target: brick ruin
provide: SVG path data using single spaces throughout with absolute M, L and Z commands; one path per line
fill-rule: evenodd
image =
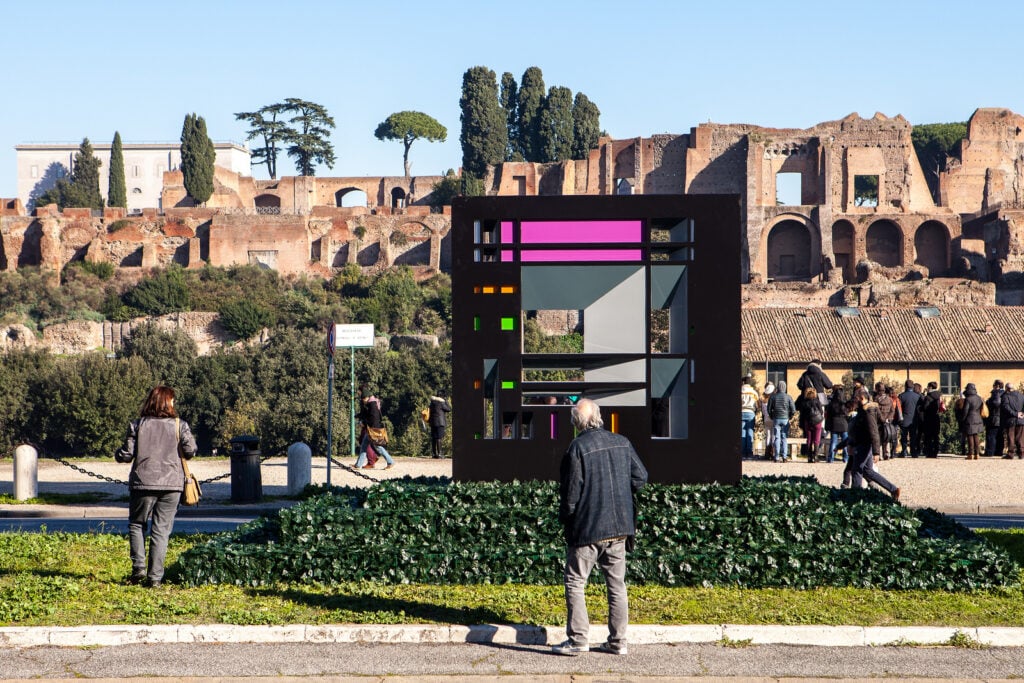
M 506 196 L 716 193 L 739 194 L 743 221 L 740 258 L 746 305 L 928 304 L 1024 304 L 1024 117 L 1005 109 L 979 109 L 971 116 L 958 158 L 951 158 L 933 197 L 911 141 L 912 126 L 902 116 L 862 118 L 855 114 L 806 129 L 776 129 L 743 124 L 700 124 L 685 134 L 601 141 L 585 160 L 545 164 L 509 162 L 493 167 L 484 182 L 489 194 Z M 217 168 L 214 194 L 204 207 L 191 206 L 178 171 L 164 173 L 163 210 L 149 209 L 131 217 L 114 208 L 97 215 L 87 210 L 44 207 L 27 216 L 17 200 L 0 201 L 0 269 L 37 266 L 57 271 L 74 259 L 108 261 L 121 268 L 144 269 L 173 262 L 187 267 L 257 263 L 290 274 L 329 275 L 349 263 L 376 269 L 404 263 L 425 270 L 450 269 L 450 214 L 430 212 L 429 193 L 440 177 L 291 177 L 263 181 Z

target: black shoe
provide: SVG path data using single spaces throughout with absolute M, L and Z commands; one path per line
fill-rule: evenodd
M 162 585 L 162 580 L 149 580 L 147 584 L 147 587 L 152 588 L 160 588 Z
M 126 585 L 140 585 L 144 583 L 147 578 L 145 574 L 132 574 L 126 581 Z

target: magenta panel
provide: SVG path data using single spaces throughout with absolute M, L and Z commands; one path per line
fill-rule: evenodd
M 513 251 L 509 250 L 501 250 L 500 255 L 500 260 L 503 262 L 511 262 L 514 260 L 514 256 Z
M 557 415 L 553 411 L 550 415 L 550 438 L 553 440 L 557 440 L 558 435 L 557 424 Z
M 641 241 L 641 221 L 525 221 L 520 224 L 521 244 L 542 243 L 635 243 Z M 501 223 L 503 237 L 505 223 Z
M 513 241 L 513 226 L 512 222 L 504 221 L 500 223 L 499 239 L 502 244 L 511 244 Z
M 554 250 L 534 250 L 522 249 L 521 254 L 521 262 L 569 261 L 637 261 L 641 259 L 641 249 L 601 249 L 579 250 L 558 249 Z

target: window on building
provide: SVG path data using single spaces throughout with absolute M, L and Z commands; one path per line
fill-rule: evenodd
M 31 178 L 38 178 L 39 174 L 39 167 L 36 165 L 32 165 L 31 168 Z
M 852 364 L 851 369 L 852 374 L 855 378 L 858 376 L 864 378 L 864 386 L 870 390 L 873 390 L 874 382 L 874 368 L 873 364 Z
M 137 165 L 133 165 L 132 169 L 132 173 L 133 177 L 139 177 L 140 173 L 140 167 Z
M 771 383 L 778 387 L 779 381 L 786 381 L 787 371 L 787 365 L 784 363 L 767 363 L 766 370 L 766 383 Z
M 863 207 L 877 207 L 879 204 L 879 175 L 856 175 L 854 179 L 854 202 L 856 206 Z
M 939 388 L 942 393 L 949 395 L 958 395 L 960 391 L 961 373 L 961 366 L 958 364 L 941 364 L 939 370 Z
M 802 204 L 802 174 L 789 172 L 776 174 L 776 205 L 793 206 Z

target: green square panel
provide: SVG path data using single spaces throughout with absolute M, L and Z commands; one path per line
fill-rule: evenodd
M 513 380 L 501 381 L 501 389 L 515 389 L 515 381 Z
M 506 331 L 515 330 L 515 319 L 512 317 L 501 317 L 501 330 Z

